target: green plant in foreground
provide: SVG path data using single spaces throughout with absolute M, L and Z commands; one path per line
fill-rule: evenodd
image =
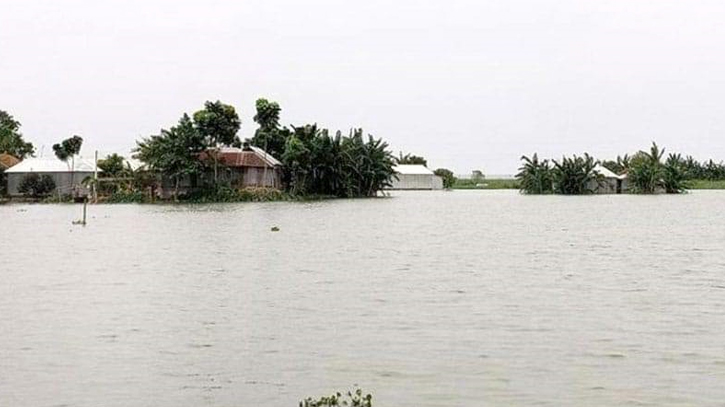
M 372 407 L 372 394 L 363 395 L 362 389 L 356 388 L 353 390 L 348 392 L 344 395 L 338 392 L 330 396 L 324 396 L 318 399 L 314 399 L 309 397 L 299 403 L 299 407 L 331 407 L 335 406 L 358 407 Z

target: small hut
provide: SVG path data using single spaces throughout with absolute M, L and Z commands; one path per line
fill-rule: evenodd
M 596 165 L 594 171 L 601 175 L 603 179 L 598 182 L 592 182 L 591 189 L 597 194 L 617 194 L 626 193 L 628 189 L 626 173 L 625 175 L 619 175 L 600 165 Z

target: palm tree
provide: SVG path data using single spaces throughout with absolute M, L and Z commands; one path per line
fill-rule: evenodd
M 665 162 L 663 170 L 663 186 L 666 192 L 672 194 L 685 192 L 687 188 L 685 165 L 685 162 L 679 154 L 670 154 Z
M 666 150 L 660 148 L 653 142 L 649 152 L 641 151 L 631 159 L 630 170 L 628 174 L 629 185 L 632 192 L 646 194 L 651 194 L 656 193 L 659 189 L 664 188 L 664 183 L 663 179 L 664 173 L 664 168 L 661 160 Z
M 521 159 L 523 163 L 518 172 L 516 178 L 520 183 L 520 192 L 527 194 L 548 194 L 553 192 L 551 167 L 548 160 L 539 161 L 538 155 L 535 152 L 532 157 L 522 156 Z
M 555 193 L 567 195 L 575 195 L 590 194 L 594 192 L 594 188 L 601 182 L 602 176 L 594 170 L 598 162 L 586 153 L 581 157 L 575 155 L 571 158 L 563 157 L 561 161 L 554 161 L 554 167 L 552 171 L 553 184 Z

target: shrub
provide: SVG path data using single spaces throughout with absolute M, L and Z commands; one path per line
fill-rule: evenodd
M 434 171 L 434 174 L 442 178 L 443 182 L 443 186 L 446 190 L 452 188 L 455 183 L 457 179 L 452 171 L 444 168 L 439 168 Z
M 39 175 L 35 173 L 30 173 L 24 177 L 19 186 L 18 190 L 21 194 L 35 198 L 47 196 L 56 189 L 56 185 L 52 177 L 48 175 Z

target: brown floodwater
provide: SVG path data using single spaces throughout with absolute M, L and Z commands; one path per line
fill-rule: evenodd
M 321 395 L 356 384 L 373 394 L 378 407 L 496 406 L 720 406 L 725 395 L 725 191 L 698 191 L 682 196 L 526 197 L 512 191 L 396 192 L 392 198 L 294 203 L 194 205 L 105 205 L 89 207 L 89 226 L 72 226 L 82 209 L 74 205 L 0 205 L 0 406 L 109 406 L 200 407 L 294 406 L 305 396 Z

